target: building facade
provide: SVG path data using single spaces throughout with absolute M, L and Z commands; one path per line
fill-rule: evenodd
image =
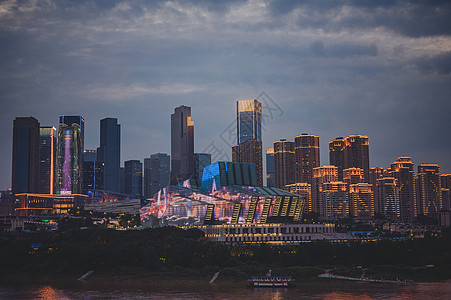
M 363 169 L 365 182 L 369 182 L 369 141 L 368 136 L 362 135 L 352 135 L 345 138 L 344 161 L 344 167 L 345 169 L 354 167 Z
M 439 165 L 435 164 L 420 164 L 418 167 L 418 171 L 416 175 L 416 188 L 417 202 L 418 214 L 423 214 L 427 216 L 436 217 L 438 213 L 443 207 L 441 190 L 440 169 Z
M 387 218 L 393 221 L 400 221 L 401 214 L 400 212 L 399 191 L 398 180 L 392 177 L 385 177 L 378 180 L 377 187 L 378 199 L 379 203 L 377 206 L 379 209 L 378 213 L 382 214 Z
M 266 151 L 266 186 L 270 187 L 274 187 L 275 185 L 275 179 L 274 174 L 275 170 L 274 163 L 274 148 L 267 148 Z
M 261 128 L 262 120 L 262 107 L 260 102 L 256 100 L 241 100 L 237 102 L 237 145 L 245 141 L 252 139 L 259 141 L 262 141 L 262 126 Z
M 83 186 L 82 193 L 87 195 L 89 191 L 96 190 L 103 190 L 104 168 L 104 164 L 96 161 L 83 161 Z
M 80 126 L 74 122 L 72 125 L 60 124 L 58 129 L 57 150 L 57 176 L 56 193 L 61 195 L 70 194 L 80 194 L 82 191 L 82 162 L 81 135 Z
M 207 153 L 194 153 L 194 169 L 195 179 L 201 179 L 202 177 L 203 168 L 211 164 L 211 154 Z
M 143 175 L 142 168 L 143 170 L 142 163 L 138 160 L 128 160 L 130 161 L 125 161 L 124 165 L 125 179 L 124 177 L 125 190 L 125 194 L 135 195 L 138 196 L 142 196 L 142 185 Z
M 414 165 L 412 162 L 411 157 L 404 156 L 402 157 L 398 157 L 396 161 L 391 164 L 390 169 L 387 170 L 388 176 L 397 179 L 398 188 L 399 192 L 400 212 L 400 217 L 402 221 L 407 222 L 412 222 L 417 215 L 417 211 L 415 197 L 415 179 L 414 181 L 415 174 Z
M 338 170 L 338 180 L 341 181 L 343 180 L 344 158 L 344 156 L 345 142 L 343 137 L 338 137 L 333 140 L 329 142 L 329 165 L 337 166 Z
M 374 218 L 374 194 L 373 189 L 371 184 L 365 183 L 358 183 L 354 184 L 350 184 L 349 187 L 350 215 L 354 218 L 358 220 L 368 220 Z
M 295 169 L 294 142 L 283 139 L 274 142 L 274 169 L 275 187 L 282 188 L 287 185 L 295 183 Z
M 40 123 L 33 117 L 17 117 L 13 122 L 13 142 L 12 165 L 12 191 L 13 195 L 19 193 L 38 192 L 39 184 L 39 154 L 40 132 Z
M 346 183 L 337 181 L 322 183 L 319 190 L 320 204 L 320 215 L 322 219 L 327 220 L 336 220 L 350 217 L 350 208 L 348 194 L 348 187 Z
M 59 117 L 59 124 L 64 124 L 70 126 L 73 124 L 77 124 L 79 126 L 80 130 L 80 135 L 82 154 L 84 151 L 84 124 L 85 122 L 83 117 L 79 115 L 63 115 Z
M 55 169 L 56 165 L 57 141 L 57 135 L 56 128 L 52 126 L 53 127 L 40 127 L 40 135 L 39 158 L 39 188 L 38 192 L 41 194 L 53 194 L 56 181 Z
M 176 108 L 174 112 L 171 116 L 171 183 L 176 184 L 194 176 L 194 123 L 191 118 L 191 107 L 183 105 Z
M 103 180 L 104 190 L 114 192 L 120 192 L 120 160 L 121 138 L 121 130 L 116 118 L 105 118 L 100 121 L 100 146 L 97 150 L 97 161 L 104 164 L 104 178 Z
M 170 156 L 164 153 L 158 153 L 152 155 L 148 158 L 144 159 L 144 180 L 145 184 L 144 189 L 144 194 L 145 198 L 152 198 L 160 190 L 165 187 L 169 185 L 170 181 Z
M 249 163 L 253 163 L 256 165 L 257 173 L 257 186 L 263 186 L 263 173 L 262 150 L 262 142 L 254 139 L 249 139 L 244 141 L 239 144 L 232 147 L 232 162 Z
M 312 135 L 304 133 L 299 136 L 296 136 L 294 141 L 295 147 L 295 182 L 298 183 L 306 182 L 312 185 L 313 175 L 313 169 L 320 166 L 319 138 L 319 136 Z
M 322 188 L 322 184 L 330 182 L 338 182 L 338 168 L 335 166 L 322 166 L 313 169 L 313 173 L 312 196 L 312 210 L 320 214 L 325 212 L 325 204 L 321 196 Z

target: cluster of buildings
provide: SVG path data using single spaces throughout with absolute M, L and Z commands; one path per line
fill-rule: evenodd
M 377 167 L 369 168 L 369 136 L 357 135 L 337 138 L 329 142 L 329 165 L 321 165 L 319 136 L 303 133 L 290 140 L 282 139 L 274 142 L 272 148 L 266 149 L 266 187 L 264 183 L 262 133 L 262 104 L 257 100 L 236 101 L 237 135 L 236 144 L 232 148 L 232 162 L 219 161 L 212 164 L 210 153 L 194 153 L 194 123 L 191 117 L 191 108 L 183 105 L 176 108 L 171 116 L 171 154 L 156 153 L 143 160 L 128 160 L 121 167 L 121 127 L 116 118 L 105 118 L 100 121 L 100 136 L 99 147 L 95 149 L 84 149 L 84 118 L 80 116 L 60 116 L 58 128 L 42 125 L 34 117 L 16 117 L 13 126 L 12 189 L 2 192 L 2 199 L 10 199 L 9 213 L 21 215 L 34 215 L 67 213 L 73 207 L 83 206 L 98 210 L 140 212 L 143 224 L 174 224 L 178 225 L 239 224 L 297 223 L 305 213 L 317 213 L 320 219 L 326 221 L 352 217 L 358 220 L 370 220 L 376 217 L 384 217 L 392 221 L 412 222 L 419 214 L 437 218 L 442 211 L 450 210 L 451 202 L 450 196 L 451 174 L 440 174 L 440 167 L 435 164 L 419 164 L 416 173 L 411 157 L 401 156 L 387 169 Z M 4 215 L 5 208 L 3 200 L 1 208 Z

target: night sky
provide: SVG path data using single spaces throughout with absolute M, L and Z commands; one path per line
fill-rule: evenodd
M 58 126 L 58 115 L 81 114 L 85 119 L 85 149 L 96 149 L 99 145 L 100 118 L 116 117 L 121 125 L 122 143 L 121 160 L 142 159 L 158 152 L 170 153 L 170 116 L 176 106 L 191 105 L 195 131 L 195 152 L 202 152 L 213 146 L 227 154 L 216 159 L 231 157 L 230 145 L 235 142 L 226 129 L 233 129 L 236 116 L 236 100 L 254 99 L 261 95 L 267 107 L 264 118 L 263 147 L 271 147 L 273 142 L 282 138 L 291 139 L 304 132 L 320 136 L 321 164 L 329 164 L 328 142 L 338 136 L 357 134 L 369 135 L 370 145 L 370 166 L 388 167 L 399 155 L 412 156 L 414 163 L 439 163 L 442 173 L 451 173 L 451 1 L 190 1 L 74 1 L 65 0 L 27 1 L 1 0 L 0 5 L 0 190 L 11 187 L 12 127 L 16 116 L 35 116 L 43 126 Z

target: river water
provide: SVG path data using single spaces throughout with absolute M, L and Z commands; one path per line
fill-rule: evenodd
M 5 286 L 0 283 L 0 299 L 110 299 L 231 299 L 235 300 L 242 299 L 269 299 L 273 300 L 290 299 L 344 299 L 348 300 L 359 299 L 451 299 L 451 281 L 428 283 L 396 284 L 366 283 L 353 282 L 324 279 L 324 280 L 306 283 L 297 282 L 296 287 L 290 288 L 248 288 L 245 283 L 216 283 L 211 285 L 200 283 L 183 283 L 171 284 L 171 282 L 147 283 L 142 281 L 138 283 L 128 282 L 88 282 L 84 283 L 78 282 L 69 282 L 46 285 L 12 285 Z

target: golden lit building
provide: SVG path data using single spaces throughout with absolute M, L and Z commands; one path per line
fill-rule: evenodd
M 42 215 L 65 214 L 69 212 L 69 210 L 75 207 L 83 206 L 86 201 L 89 197 L 87 195 L 75 194 L 68 194 L 64 195 L 58 194 L 39 194 L 23 193 L 21 194 L 16 194 L 16 207 L 15 209 L 18 215 Z
M 343 179 L 344 159 L 344 155 L 345 143 L 343 137 L 338 137 L 333 140 L 329 142 L 329 164 L 337 167 L 338 169 L 338 178 L 341 182 Z
M 440 173 L 440 169 L 439 165 L 435 164 L 422 164 L 418 166 L 418 172 L 415 177 L 416 199 L 418 214 L 423 214 L 429 216 L 436 216 L 438 212 L 442 209 L 443 205 L 442 200 L 441 186 Z
M 380 201 L 379 200 L 377 191 L 378 183 L 377 185 L 377 180 L 385 176 L 386 174 L 385 170 L 381 167 L 374 167 L 369 169 L 369 182 L 372 186 L 372 187 L 374 194 L 374 200 L 375 206 L 374 208 L 376 213 L 381 213 L 381 209 L 382 210 L 379 206 Z
M 294 146 L 294 142 L 289 140 L 281 139 L 281 140 L 274 142 L 274 167 L 275 187 L 282 188 L 286 185 L 295 183 L 295 160 L 294 153 L 295 155 Z
M 334 181 L 338 181 L 338 168 L 335 166 L 326 166 L 328 165 L 319 167 L 313 169 L 313 173 L 312 196 L 312 206 L 314 211 L 321 213 L 324 203 L 321 202 L 320 192 L 322 188 L 322 184 Z
M 303 196 L 305 197 L 304 212 L 305 213 L 314 211 L 313 210 L 313 205 L 311 191 L 311 185 L 307 183 L 296 183 L 292 184 L 286 185 L 283 189 L 291 193 Z
M 362 220 L 366 220 L 370 219 L 374 217 L 374 199 L 373 194 L 372 185 L 367 183 L 358 183 L 349 185 L 349 191 L 350 211 L 351 217 Z
M 369 181 L 369 141 L 368 136 L 364 135 L 352 135 L 345 138 L 344 161 L 344 169 L 351 168 L 355 167 L 363 169 L 364 175 L 364 181 L 367 182 Z
M 301 183 L 306 182 L 312 185 L 313 173 L 313 168 L 320 167 L 319 137 L 319 136 L 304 133 L 295 137 L 294 141 L 295 145 L 295 160 L 296 164 L 295 171 L 295 182 Z
M 440 177 L 441 185 L 443 209 L 448 210 L 450 210 L 451 208 L 451 174 L 441 174 Z
M 379 203 L 378 206 L 381 210 L 379 212 L 389 219 L 393 221 L 399 221 L 401 216 L 400 212 L 399 191 L 398 184 L 398 180 L 392 177 L 386 177 L 378 179 L 377 190 Z
M 412 222 L 416 216 L 417 212 L 415 198 L 415 182 L 414 178 L 415 176 L 414 165 L 412 162 L 411 157 L 405 156 L 401 156 L 403 157 L 398 157 L 396 161 L 392 163 L 389 169 L 387 170 L 388 176 L 392 177 L 397 179 L 397 183 L 399 192 L 400 212 L 401 220 L 405 222 Z
M 343 170 L 343 182 L 346 182 L 348 185 L 360 183 L 364 182 L 363 171 L 363 169 L 359 168 L 349 168 Z
M 320 208 L 320 215 L 322 219 L 327 220 L 336 220 L 350 217 L 349 213 L 350 211 L 348 195 L 348 188 L 346 183 L 337 181 L 324 183 L 320 186 L 320 196 L 322 205 Z

